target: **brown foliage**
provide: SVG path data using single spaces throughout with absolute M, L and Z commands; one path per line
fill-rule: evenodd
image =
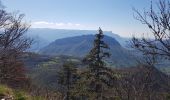
M 29 48 L 29 47 L 32 42 L 33 41 L 29 38 L 25 37 L 25 32 L 28 30 L 29 26 L 25 23 L 22 21 L 24 16 L 23 14 L 19 14 L 15 13 L 16 14 L 7 13 L 4 9 L 0 10 L 0 83 L 3 83 L 8 84 L 14 86 L 19 86 L 22 84 L 27 81 L 27 79 L 25 75 L 23 62 L 20 59 L 20 58 L 26 49 Z M 21 84 L 20 83 L 21 81 Z

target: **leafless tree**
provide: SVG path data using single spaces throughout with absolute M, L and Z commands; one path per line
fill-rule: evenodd
M 20 59 L 22 55 L 30 46 L 32 42 L 32 39 L 26 37 L 25 34 L 27 31 L 29 27 L 29 25 L 24 22 L 23 21 L 24 16 L 23 14 L 13 13 L 9 13 L 7 12 L 3 9 L 1 9 L 0 12 L 0 81 L 1 83 L 6 82 L 8 81 L 6 80 L 17 80 L 18 82 L 18 78 L 20 79 L 25 77 L 23 71 L 24 73 L 24 67 L 22 62 Z
M 141 22 L 141 23 L 146 25 L 150 30 L 150 34 L 154 37 L 153 39 L 151 38 L 146 37 L 146 35 L 141 38 L 141 39 L 134 37 L 132 39 L 132 47 L 135 48 L 143 53 L 143 54 L 148 55 L 157 55 L 164 58 L 169 59 L 170 59 L 170 1 L 168 0 L 159 0 L 157 7 L 157 9 L 154 8 L 152 2 L 151 3 L 150 10 L 148 11 L 144 11 L 144 13 L 140 13 L 138 10 L 134 9 L 135 13 L 135 18 Z
M 169 83 L 165 81 L 167 81 L 168 80 L 164 78 L 167 77 L 167 76 L 156 71 L 159 71 L 153 67 L 151 67 L 147 65 L 139 65 L 141 66 L 131 68 L 121 69 L 123 71 L 118 70 L 117 72 L 122 75 L 121 76 L 117 81 L 116 90 L 118 97 L 122 100 L 166 100 L 163 98 L 167 97 L 163 94 L 166 93 L 166 89 L 169 89 L 166 84 Z
M 143 92 L 145 93 L 143 94 L 146 95 L 148 99 L 153 97 L 154 94 L 155 96 L 155 92 L 151 89 L 154 89 L 147 86 L 151 86 L 155 84 L 155 82 L 151 73 L 155 70 L 155 63 L 160 62 L 161 62 L 160 57 L 164 59 L 170 60 L 170 1 L 168 0 L 159 0 L 155 7 L 151 1 L 151 5 L 149 10 L 142 13 L 135 9 L 134 8 L 135 15 L 134 17 L 143 24 L 147 26 L 149 28 L 150 32 L 150 34 L 143 34 L 145 35 L 141 38 L 132 37 L 132 47 L 140 51 L 144 54 L 144 60 L 148 67 L 145 67 L 146 72 L 145 75 L 146 77 L 143 79 L 148 79 L 147 81 L 143 80 L 144 84 L 140 85 L 142 86 L 146 86 L 144 87 L 148 90 Z M 151 38 L 147 37 L 148 35 L 152 37 Z M 166 88 L 169 88 L 167 84 Z M 160 72 L 156 73 L 159 74 Z M 146 92 L 148 95 L 145 94 Z M 166 80 L 167 82 L 169 81 L 167 80 Z M 140 71 L 139 73 L 141 73 Z M 162 76 L 161 78 L 163 78 Z M 142 88 L 141 90 L 143 90 Z

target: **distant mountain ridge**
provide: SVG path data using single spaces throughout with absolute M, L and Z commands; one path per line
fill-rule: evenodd
M 82 35 L 84 36 L 67 37 L 69 38 L 58 39 L 48 45 L 40 50 L 39 53 L 42 54 L 53 56 L 62 55 L 72 56 L 79 57 L 85 57 L 93 46 L 93 42 L 95 37 L 93 36 L 95 35 Z M 131 53 L 120 45 L 118 41 L 117 41 L 113 38 L 105 35 L 104 40 L 109 46 L 110 48 L 111 57 L 109 61 L 110 61 L 116 65 L 121 66 L 130 66 L 134 65 L 135 60 Z
M 40 28 L 32 28 L 28 30 L 27 34 L 32 37 L 35 41 L 35 43 L 33 45 L 31 50 L 36 51 L 37 51 L 41 48 L 46 46 L 50 43 L 56 40 L 57 39 L 61 39 L 69 37 L 79 36 L 84 35 L 93 35 L 97 33 L 97 30 L 74 30 L 60 29 L 56 29 Z M 127 41 L 130 39 L 121 37 L 119 35 L 115 34 L 110 31 L 104 31 L 104 35 L 105 35 L 115 38 L 124 48 L 126 45 L 126 41 Z

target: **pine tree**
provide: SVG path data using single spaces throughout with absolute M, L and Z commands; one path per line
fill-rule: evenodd
M 71 100 L 71 90 L 73 89 L 73 85 L 74 85 L 77 79 L 77 69 L 74 63 L 72 62 L 67 62 L 65 63 L 64 63 L 62 68 L 61 69 L 58 73 L 58 78 L 59 76 L 58 81 L 58 83 L 64 86 L 66 90 L 65 100 Z
M 113 77 L 113 75 L 112 70 L 104 66 L 106 66 L 106 65 L 104 61 L 105 58 L 109 58 L 110 57 L 110 53 L 108 52 L 109 48 L 109 47 L 103 40 L 104 36 L 103 32 L 100 27 L 98 32 L 99 33 L 95 35 L 94 46 L 91 50 L 87 56 L 87 57 L 83 60 L 89 64 L 89 67 L 88 68 L 90 72 L 90 75 L 88 77 L 91 81 L 90 91 L 96 93 L 96 98 L 97 100 L 101 100 L 102 98 L 102 93 L 104 86 L 104 85 L 111 86 L 112 81 Z

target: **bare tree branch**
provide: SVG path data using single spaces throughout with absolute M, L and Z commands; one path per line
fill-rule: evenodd
M 160 0 L 157 6 L 158 10 L 154 10 L 152 2 L 151 5 L 150 10 L 146 12 L 145 10 L 143 14 L 143 16 L 138 10 L 134 9 L 133 9 L 136 14 L 135 17 L 135 19 L 139 20 L 141 23 L 147 25 L 151 32 L 150 34 L 154 36 L 154 39 L 149 39 L 146 37 L 144 37 L 141 39 L 134 37 L 132 39 L 132 47 L 137 49 L 145 54 L 152 55 L 159 55 L 165 58 L 166 58 L 170 59 L 170 2 L 165 0 Z

